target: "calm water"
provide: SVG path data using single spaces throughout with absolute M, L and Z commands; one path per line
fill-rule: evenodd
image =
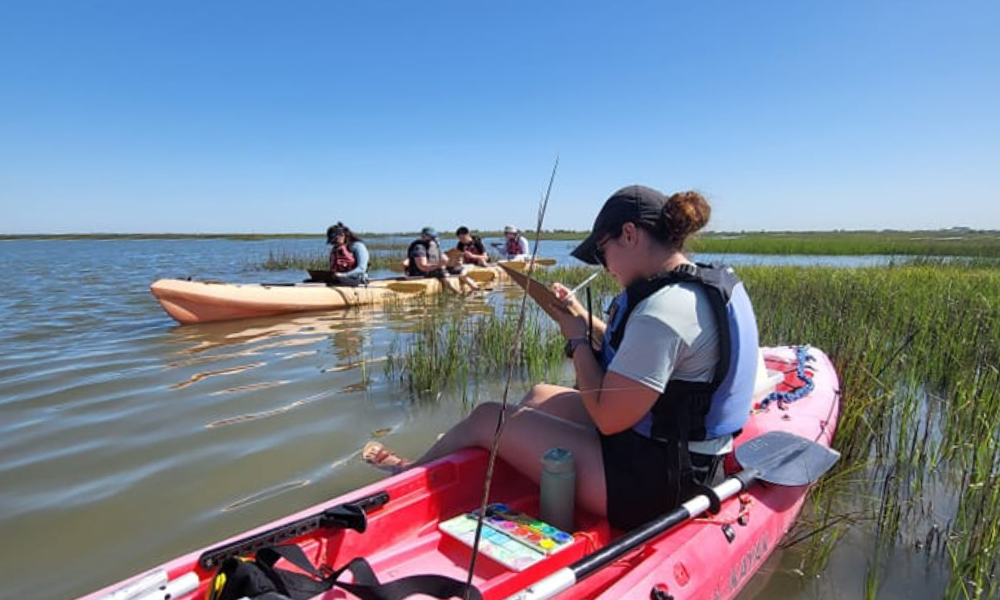
M 255 272 L 250 266 L 270 252 L 323 252 L 323 245 L 310 241 L 0 241 L 0 271 L 6 276 L 0 296 L 0 528 L 0 599 L 30 600 L 72 598 L 199 547 L 378 479 L 380 474 L 361 463 L 356 452 L 370 437 L 388 432 L 393 448 L 415 455 L 468 410 L 458 395 L 443 394 L 438 403 L 413 403 L 384 373 L 381 361 L 393 341 L 405 336 L 430 307 L 416 305 L 399 311 L 357 310 L 179 327 L 160 308 L 147 289 L 159 277 L 188 277 L 242 281 L 297 281 L 302 272 Z M 803 580 L 796 572 L 798 556 L 785 550 L 770 561 L 744 598 L 860 598 L 865 544 L 849 538 L 839 545 L 826 575 L 818 580 Z M 922 562 L 902 553 L 881 597 L 917 599 L 941 596 Z M 452 310 L 485 310 L 505 297 L 500 292 L 448 304 Z M 477 399 L 499 399 L 500 383 L 479 382 L 471 394 Z M 846 265 L 878 264 L 882 257 L 800 259 Z M 565 260 L 572 243 L 550 243 L 541 254 Z M 732 262 L 769 262 L 759 257 L 733 257 Z M 518 397 L 529 382 L 514 386 Z

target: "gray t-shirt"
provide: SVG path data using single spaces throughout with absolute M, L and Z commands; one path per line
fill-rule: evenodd
M 444 273 L 443 267 L 438 269 L 427 272 L 422 272 L 416 266 L 416 259 L 423 256 L 427 261 L 428 265 L 436 265 L 442 262 L 442 253 L 439 245 L 435 238 L 424 244 L 413 244 L 410 249 L 408 259 L 412 262 L 407 272 L 409 275 L 426 276 L 438 276 Z
M 699 382 L 712 381 L 719 358 L 719 326 L 706 291 L 700 284 L 683 282 L 664 287 L 639 303 L 630 316 L 620 346 L 607 369 L 652 389 L 661 394 L 671 379 Z M 703 454 L 721 454 L 731 450 L 731 435 L 710 440 L 689 442 L 689 450 Z M 648 436 L 652 417 L 648 415 L 634 427 Z

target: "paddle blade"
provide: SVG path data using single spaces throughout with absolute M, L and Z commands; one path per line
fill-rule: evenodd
M 779 431 L 772 431 L 759 436 L 739 446 L 736 450 L 736 457 L 743 469 L 756 470 L 755 477 L 763 481 L 784 486 L 797 486 L 806 485 L 816 481 L 840 459 L 840 453 L 828 447 L 805 438 L 790 433 Z

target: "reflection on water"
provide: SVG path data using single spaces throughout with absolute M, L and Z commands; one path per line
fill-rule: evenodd
M 0 558 L 6 577 L 0 577 L 0 598 L 43 600 L 77 596 L 170 558 L 380 478 L 381 474 L 361 464 L 357 452 L 368 439 L 390 435 L 394 449 L 414 456 L 469 410 L 469 402 L 500 398 L 503 382 L 469 382 L 469 390 L 443 391 L 436 402 L 410 403 L 384 374 L 384 362 L 392 343 L 418 329 L 416 324 L 433 310 L 483 314 L 504 301 L 503 292 L 463 300 L 451 299 L 404 305 L 178 327 L 160 308 L 147 289 L 157 277 L 191 277 L 232 281 L 299 281 L 301 272 L 261 273 L 246 269 L 271 249 L 322 247 L 321 241 L 240 242 L 225 240 L 143 241 L 97 241 L 0 242 L 0 267 L 6 276 L 0 306 L 3 327 L 0 369 L 0 527 L 5 535 Z M 831 591 L 806 597 L 771 587 L 759 597 L 856 598 Z M 544 244 L 542 254 L 566 261 L 573 242 Z M 783 573 L 789 568 L 782 558 L 769 566 Z
M 255 364 L 242 365 L 214 371 L 203 372 L 195 374 L 190 377 L 185 381 L 177 383 L 171 386 L 172 389 L 180 389 L 192 384 L 212 377 L 230 375 L 244 372 L 251 369 L 263 366 L 265 363 L 253 363 Z

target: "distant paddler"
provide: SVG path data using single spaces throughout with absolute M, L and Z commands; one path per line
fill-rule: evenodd
M 531 257 L 531 252 L 529 242 L 526 237 L 521 234 L 516 226 L 512 225 L 507 225 L 504 230 L 505 241 L 501 243 L 493 243 L 492 245 L 501 251 L 502 256 L 505 260 L 512 261 L 528 261 Z
M 460 263 L 485 267 L 488 263 L 488 254 L 481 238 L 478 236 L 471 234 L 469 228 L 463 225 L 456 230 L 457 243 L 453 251 L 449 251 L 449 254 L 454 253 L 461 256 Z
M 459 271 L 457 281 L 449 276 L 448 265 L 449 258 L 442 250 L 438 241 L 437 230 L 427 225 L 421 231 L 420 237 L 412 242 L 407 251 L 407 258 L 404 264 L 407 276 L 418 277 L 438 277 L 446 288 L 458 294 L 464 294 L 463 285 L 473 291 L 477 291 L 481 288 L 476 282 Z
M 362 239 L 354 234 L 346 225 L 339 221 L 327 229 L 327 244 L 332 245 L 329 257 L 330 267 L 330 272 L 325 282 L 332 285 L 349 286 L 355 287 L 368 284 L 369 252 Z

